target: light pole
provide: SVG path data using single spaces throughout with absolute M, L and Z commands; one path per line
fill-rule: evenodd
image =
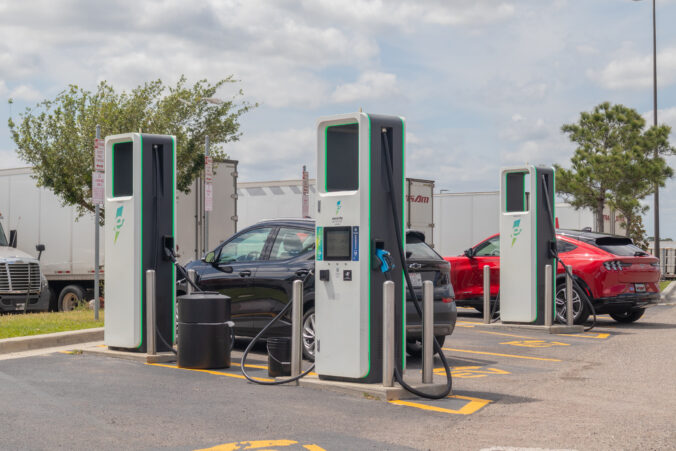
M 654 126 L 658 125 L 657 116 L 657 90 L 656 57 L 656 0 L 652 0 L 652 13 L 653 35 L 653 112 Z M 654 253 L 661 263 L 660 254 L 660 241 L 659 218 L 659 186 L 656 182 L 654 189 Z M 656 160 L 659 156 L 657 146 L 654 150 L 654 157 Z M 637 2 L 642 0 L 633 0 Z

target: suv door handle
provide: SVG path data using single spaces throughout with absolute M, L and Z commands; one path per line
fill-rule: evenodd
M 247 277 L 251 276 L 251 271 L 249 270 L 244 270 L 238 273 L 242 277 Z
M 296 271 L 295 274 L 300 277 L 305 277 L 308 275 L 309 271 L 310 270 L 304 269 L 300 269 Z

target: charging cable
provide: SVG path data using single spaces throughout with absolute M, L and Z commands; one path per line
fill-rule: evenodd
M 281 318 L 291 309 L 293 304 L 290 300 L 285 307 L 254 337 L 248 345 L 243 354 L 240 361 L 240 369 L 245 378 L 251 382 L 262 385 L 280 385 L 296 381 L 310 373 L 315 367 L 314 363 L 306 370 L 297 376 L 273 381 L 265 381 L 256 379 L 252 377 L 246 372 L 245 363 L 249 353 L 257 341 Z M 312 276 L 314 276 L 314 270 L 310 270 L 307 275 L 303 279 L 303 285 Z
M 392 177 L 392 153 L 386 133 L 381 133 L 383 140 L 384 159 L 386 164 L 386 171 L 390 196 L 391 208 L 397 241 L 397 246 L 400 259 L 403 265 L 403 270 L 406 282 L 418 316 L 422 321 L 422 309 L 419 302 L 411 281 L 407 265 L 404 264 L 406 260 L 401 232 L 400 219 L 398 215 L 398 210 L 394 193 L 394 189 Z M 407 384 L 404 380 L 402 372 L 399 368 L 400 362 L 395 367 L 395 377 L 402 387 L 408 391 L 418 396 L 430 399 L 441 399 L 447 397 L 450 393 L 452 389 L 452 376 L 450 367 L 444 354 L 436 338 L 433 338 L 433 347 L 435 352 L 439 357 L 444 367 L 447 379 L 445 388 L 440 394 L 431 394 L 418 390 Z
M 593 317 L 593 319 L 590 326 L 587 327 L 583 330 L 590 331 L 595 327 L 597 319 L 595 309 L 586 292 L 580 285 L 569 269 L 568 266 L 563 263 L 559 255 L 557 245 L 556 231 L 553 219 L 553 212 L 550 201 L 549 191 L 545 177 L 543 175 L 542 180 L 543 190 L 545 195 L 546 205 L 548 213 L 549 224 L 554 238 L 550 246 L 550 252 L 557 263 L 557 268 L 558 264 L 562 265 L 567 275 L 571 278 L 577 289 L 582 302 L 584 301 L 589 307 Z M 555 308 L 556 306 L 556 298 L 555 301 Z

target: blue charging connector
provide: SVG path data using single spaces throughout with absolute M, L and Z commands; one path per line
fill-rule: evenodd
M 379 259 L 381 263 L 380 268 L 381 272 L 386 273 L 391 271 L 395 266 L 392 260 L 390 252 L 383 249 L 376 249 L 376 255 L 378 259 Z

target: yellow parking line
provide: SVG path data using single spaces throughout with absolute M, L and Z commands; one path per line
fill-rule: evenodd
M 505 357 L 523 359 L 543 361 L 562 362 L 559 359 L 545 358 L 518 355 L 495 353 L 482 351 L 466 350 L 451 348 L 442 348 L 444 351 L 459 352 L 484 355 L 488 355 Z
M 584 333 L 580 334 L 557 334 L 562 336 L 577 337 L 585 338 L 598 339 L 605 339 L 607 338 L 612 334 L 608 333 Z
M 491 400 L 456 395 L 452 395 L 447 398 L 461 399 L 471 401 L 458 410 L 444 408 L 420 403 L 398 400 L 389 401 L 389 403 L 396 405 L 408 406 L 430 411 L 445 413 L 464 415 L 469 415 L 474 413 L 492 402 Z
M 456 321 L 456 325 L 457 323 L 468 324 L 480 324 L 483 322 L 479 321 L 475 321 L 459 320 L 461 321 Z
M 198 369 L 180 368 L 177 366 L 165 364 L 155 363 L 146 363 L 146 365 L 156 366 L 183 370 L 199 372 L 216 375 L 230 377 L 247 380 L 243 375 L 231 373 L 227 373 L 210 370 Z M 252 379 L 268 382 L 274 381 L 273 379 L 256 377 Z
M 511 334 L 497 332 L 487 331 L 478 331 L 476 332 L 482 333 L 495 335 L 511 337 L 519 338 L 532 339 L 538 339 L 535 337 L 523 336 Z

